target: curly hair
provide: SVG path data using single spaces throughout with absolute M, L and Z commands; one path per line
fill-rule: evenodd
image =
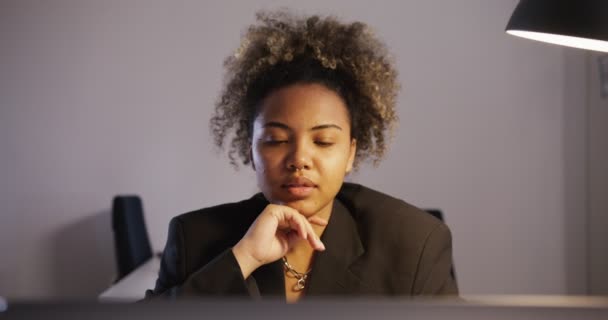
M 391 135 L 398 118 L 395 111 L 396 97 L 400 87 L 397 78 L 397 74 L 385 45 L 376 38 L 366 24 L 359 22 L 345 24 L 332 17 L 313 16 L 306 18 L 299 18 L 285 11 L 273 12 L 261 12 L 257 14 L 257 23 L 250 26 L 242 39 L 240 47 L 223 62 L 226 71 L 224 88 L 215 107 L 215 115 L 210 119 L 211 130 L 216 146 L 223 150 L 226 140 L 231 137 L 228 155 L 233 165 L 238 168 L 237 157 L 246 165 L 250 163 L 249 153 L 252 137 L 253 123 L 259 111 L 260 102 L 273 91 L 296 83 L 316 83 L 324 85 L 338 93 L 345 101 L 351 122 L 351 137 L 357 140 L 355 167 L 362 159 L 369 158 L 377 165 L 387 150 L 387 134 Z

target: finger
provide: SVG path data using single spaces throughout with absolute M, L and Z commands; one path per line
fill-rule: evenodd
M 310 223 L 312 223 L 321 226 L 326 226 L 328 223 L 328 221 L 324 219 L 317 216 L 313 216 L 307 219 Z
M 295 231 L 294 236 L 296 232 L 302 240 L 307 240 L 313 249 L 322 251 L 325 249 L 324 245 L 319 239 L 307 218 L 302 215 L 295 209 L 288 207 L 281 206 L 277 213 L 279 213 L 278 218 L 279 226 L 283 228 L 288 228 Z M 311 219 L 317 224 L 326 225 L 327 223 L 324 219 L 317 217 Z
M 287 225 L 287 227 L 296 232 L 299 237 L 303 239 L 307 239 L 307 233 L 306 226 L 302 222 L 301 215 L 297 212 L 292 211 L 292 209 L 288 207 L 285 207 L 281 210 L 284 221 Z
M 313 249 L 320 251 L 324 251 L 325 250 L 325 246 L 321 240 L 315 235 L 310 237 L 309 238 L 309 243 Z
M 278 238 L 281 251 L 284 255 L 286 253 L 291 245 L 291 241 L 290 238 L 295 236 L 296 237 L 295 233 L 288 233 L 278 232 L 277 234 L 277 238 Z
M 301 238 L 305 240 L 309 239 L 309 232 L 307 227 L 307 223 L 300 214 L 296 212 L 296 213 L 293 214 L 293 222 L 297 227 L 299 231 Z
M 324 244 L 323 244 L 314 230 L 312 226 L 306 218 L 305 220 L 305 224 L 306 224 L 309 235 L 308 239 L 309 243 L 313 249 L 321 251 L 325 250 Z
M 300 242 L 300 238 L 295 232 L 287 235 L 287 239 L 289 247 L 293 247 L 299 240 Z

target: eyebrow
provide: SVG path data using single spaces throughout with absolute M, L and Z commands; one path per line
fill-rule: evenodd
M 288 126 L 287 125 L 280 122 L 271 121 L 264 124 L 264 128 L 272 127 L 279 128 L 291 131 L 293 130 Z M 341 127 L 335 124 L 321 124 L 323 125 L 318 125 L 311 128 L 310 127 L 310 131 L 314 131 L 331 128 L 334 128 L 342 131 Z

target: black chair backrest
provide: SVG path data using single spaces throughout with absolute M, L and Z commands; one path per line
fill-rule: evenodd
M 152 251 L 144 219 L 143 209 L 141 199 L 137 196 L 117 196 L 113 198 L 112 221 L 114 233 L 115 247 L 118 270 L 118 275 L 117 280 L 122 278 L 152 257 Z
M 429 213 L 438 219 L 442 221 L 444 221 L 443 215 L 441 210 L 437 209 L 425 209 L 425 211 Z

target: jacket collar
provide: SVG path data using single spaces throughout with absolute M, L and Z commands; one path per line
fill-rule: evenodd
M 356 268 L 356 262 L 365 252 L 353 214 L 347 208 L 337 197 L 333 204 L 332 212 L 326 228 L 321 238 L 326 247 L 325 251 L 315 253 L 305 297 L 320 295 L 343 295 L 354 294 L 365 284 L 361 282 L 361 277 Z M 283 263 L 279 260 L 258 268 L 253 274 L 260 292 L 261 296 L 285 296 L 285 289 Z

